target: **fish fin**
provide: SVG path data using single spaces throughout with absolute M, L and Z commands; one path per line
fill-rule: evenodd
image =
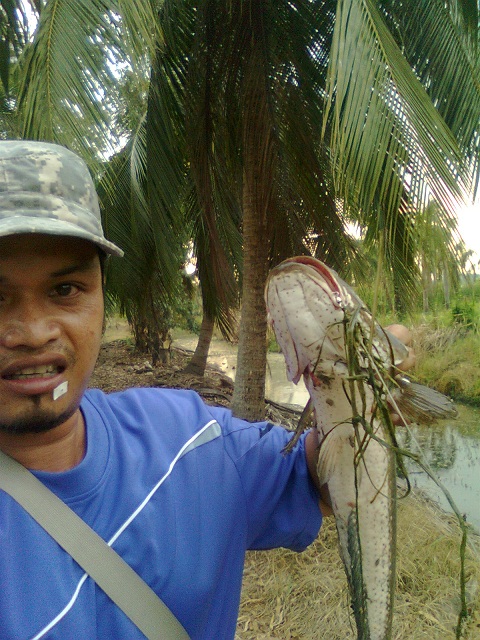
M 294 448 L 303 432 L 308 428 L 311 416 L 313 412 L 313 403 L 310 397 L 301 415 L 297 426 L 293 436 L 287 444 L 282 451 L 285 454 L 289 454 Z
M 411 381 L 405 376 L 397 376 L 395 380 L 399 386 L 392 393 L 395 402 L 402 415 L 410 421 L 426 424 L 430 424 L 434 422 L 438 419 L 447 419 L 456 418 L 458 414 L 457 410 L 451 399 L 439 392 L 424 385 Z
M 321 485 L 327 484 L 334 473 L 344 465 L 349 467 L 353 467 L 354 461 L 354 450 L 352 440 L 353 436 L 353 432 L 351 423 L 343 423 L 335 426 L 328 432 L 319 445 L 319 455 L 317 465 L 317 471 Z

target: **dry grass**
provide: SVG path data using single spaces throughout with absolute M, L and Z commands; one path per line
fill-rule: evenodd
M 414 339 L 414 346 L 417 358 L 415 373 L 421 380 L 443 393 L 451 396 L 455 399 L 476 404 L 480 404 L 480 338 L 478 333 L 472 331 L 466 332 L 464 328 L 458 326 L 435 328 L 428 324 L 422 324 L 415 327 L 413 331 Z
M 305 553 L 298 554 L 284 550 L 248 553 L 241 605 L 236 640 L 354 640 L 356 635 L 349 605 L 345 574 L 338 554 L 336 534 L 332 518 L 323 524 L 319 538 Z M 454 640 L 459 604 L 459 529 L 454 520 L 417 495 L 400 501 L 398 517 L 397 588 L 392 640 Z M 480 577 L 480 562 L 478 552 L 478 538 L 471 537 L 472 545 L 468 552 L 467 568 L 469 603 L 471 614 L 465 636 L 467 640 L 480 640 L 480 599 L 478 588 Z

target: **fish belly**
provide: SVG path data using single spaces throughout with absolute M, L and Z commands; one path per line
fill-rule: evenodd
M 360 423 L 353 424 L 352 409 L 341 380 L 335 378 L 330 384 L 309 389 L 314 405 L 320 440 L 318 471 L 321 483 L 327 485 L 335 515 L 339 541 L 340 552 L 348 579 L 359 640 L 388 640 L 391 636 L 391 626 L 395 575 L 396 507 L 396 485 L 394 453 L 375 437 L 387 442 L 387 436 L 380 421 L 373 421 L 366 431 Z M 369 396 L 370 390 L 366 389 L 365 399 L 368 406 L 373 406 L 373 400 Z M 367 420 L 372 417 L 365 414 Z

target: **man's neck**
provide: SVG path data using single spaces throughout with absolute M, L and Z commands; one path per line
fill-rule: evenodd
M 18 434 L 0 433 L 0 449 L 29 469 L 51 472 L 61 472 L 72 468 L 81 462 L 85 454 L 86 441 L 84 420 L 81 411 L 77 410 L 71 418 L 61 425 L 45 433 L 36 434 Z

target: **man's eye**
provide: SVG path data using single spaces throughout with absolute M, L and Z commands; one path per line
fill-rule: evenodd
M 55 290 L 56 295 L 60 296 L 61 297 L 67 297 L 73 295 L 76 291 L 77 289 L 74 285 L 70 284 L 61 284 L 56 287 Z

